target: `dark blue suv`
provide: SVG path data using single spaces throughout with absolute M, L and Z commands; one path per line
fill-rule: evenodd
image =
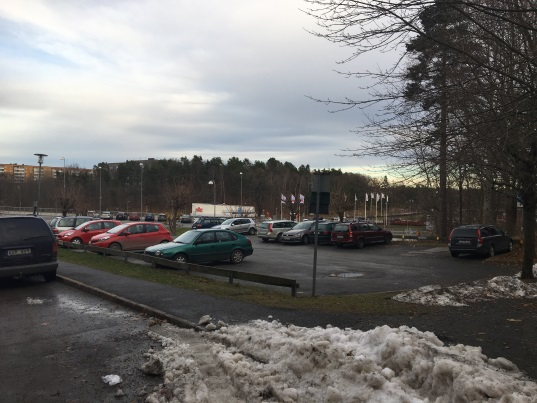
M 11 277 L 19 277 L 39 274 L 43 276 L 47 282 L 55 279 L 58 265 L 57 258 L 58 249 L 55 237 L 50 227 L 42 218 L 33 216 L 8 216 L 6 217 L 0 217 L 0 278 Z
M 196 219 L 197 220 L 193 223 L 192 228 L 194 229 L 211 228 L 217 225 L 219 225 L 223 223 L 226 219 L 227 218 L 217 217 L 200 217 Z

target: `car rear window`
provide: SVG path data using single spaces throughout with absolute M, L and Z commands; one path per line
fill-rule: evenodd
M 50 230 L 45 222 L 34 218 L 15 217 L 11 218 L 5 218 L 0 220 L 0 244 L 10 242 L 14 240 L 22 240 L 37 237 L 51 237 Z
M 346 224 L 336 224 L 336 225 L 333 230 L 335 232 L 347 232 L 349 230 L 349 226 Z
M 477 229 L 475 228 L 458 228 L 453 231 L 453 235 L 451 236 L 466 237 L 476 237 L 477 235 Z
M 269 223 L 267 222 L 263 222 L 259 224 L 259 228 L 266 229 L 269 227 Z

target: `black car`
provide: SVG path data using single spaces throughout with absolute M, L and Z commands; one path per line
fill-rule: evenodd
M 128 214 L 124 212 L 117 212 L 115 216 L 116 220 L 128 220 Z
M 332 222 L 324 221 L 318 223 L 318 244 L 331 244 L 331 235 L 334 228 L 337 222 Z M 310 229 L 309 234 L 311 242 L 314 242 L 315 230 L 315 224 Z
M 511 237 L 500 228 L 494 225 L 487 225 L 477 224 L 475 225 L 465 225 L 457 227 L 452 230 L 448 242 L 448 247 L 452 257 L 456 257 L 463 253 L 476 254 L 492 257 L 498 252 L 508 252 L 512 250 L 513 244 Z
M 9 277 L 16 277 L 34 275 L 39 274 L 43 276 L 47 282 L 55 279 L 58 265 L 57 258 L 58 249 L 55 237 L 50 227 L 42 218 L 33 216 L 13 216 L 9 217 L 0 217 L 0 278 Z
M 193 223 L 192 228 L 194 229 L 211 228 L 217 225 L 219 225 L 223 223 L 226 219 L 227 218 L 217 217 L 200 217 Z

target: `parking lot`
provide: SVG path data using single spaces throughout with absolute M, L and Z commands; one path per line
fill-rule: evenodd
M 381 244 L 368 246 L 362 249 L 348 248 L 339 248 L 322 244 L 317 247 L 317 259 L 314 276 L 314 245 L 291 245 L 272 242 L 264 242 L 255 235 L 247 235 L 253 242 L 254 254 L 248 257 L 240 265 L 232 265 L 228 262 L 215 263 L 211 266 L 260 274 L 296 279 L 300 285 L 299 294 L 311 296 L 315 279 L 315 295 L 330 295 L 379 292 L 405 290 L 433 284 L 450 285 L 490 278 L 500 275 L 513 275 L 519 268 L 503 267 L 488 263 L 483 258 L 469 256 L 451 257 L 446 244 L 438 244 L 420 245 L 415 242 L 398 238 L 388 245 Z M 179 226 L 190 228 L 192 224 L 183 223 Z
M 483 258 L 468 256 L 456 258 L 451 257 L 446 245 L 416 246 L 416 242 L 402 241 L 394 241 L 390 244 L 367 246 L 363 249 L 347 248 L 339 248 L 325 245 L 317 247 L 317 260 L 315 282 L 315 295 L 331 295 L 393 291 L 416 288 L 430 284 L 450 285 L 503 275 L 513 275 L 516 269 L 486 263 Z M 314 245 L 290 245 L 271 242 L 263 242 L 255 236 L 250 236 L 254 246 L 254 254 L 245 259 L 242 264 L 232 267 L 237 270 L 297 279 L 300 285 L 300 294 L 311 294 L 313 287 L 314 255 Z M 229 268 L 230 263 L 218 263 L 217 266 Z

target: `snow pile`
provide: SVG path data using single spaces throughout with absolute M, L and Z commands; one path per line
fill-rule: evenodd
M 364 332 L 357 330 L 333 328 L 285 326 L 278 322 L 258 320 L 245 325 L 230 326 L 202 335 L 180 329 L 193 342 L 189 344 L 151 332 L 151 336 L 163 346 L 163 350 L 150 352 L 147 356 L 150 362 L 159 361 L 165 384 L 147 398 L 146 402 L 190 401 L 194 402 L 228 401 L 337 402 L 404 402 L 499 401 L 534 402 L 537 395 L 537 384 L 526 378 L 511 362 L 504 358 L 490 359 L 483 355 L 480 347 L 446 346 L 433 334 L 404 326 L 396 329 L 384 326 Z M 213 381 L 219 371 L 220 382 Z
M 468 284 L 462 283 L 458 285 L 450 287 L 442 287 L 438 285 L 430 285 L 398 294 L 392 298 L 396 301 L 426 305 L 461 306 L 468 306 L 468 303 L 503 298 L 537 298 L 537 283 L 526 283 L 520 280 L 520 272 L 514 276 L 501 276 L 495 277 L 487 281 L 481 280 Z M 535 277 L 537 275 L 537 264 L 533 269 Z

